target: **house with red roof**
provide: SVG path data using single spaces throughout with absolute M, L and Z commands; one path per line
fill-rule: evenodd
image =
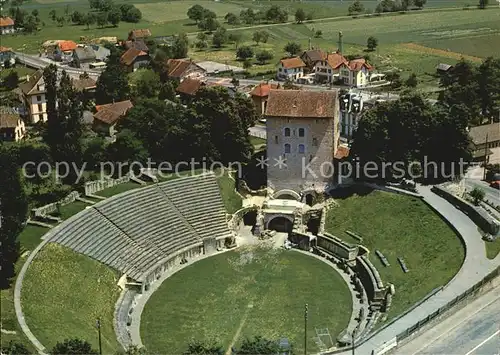
M 11 34 L 15 32 L 15 28 L 14 27 L 15 23 L 13 19 L 9 17 L 0 17 L 0 34 L 3 35 L 7 34 Z
M 300 57 L 294 57 L 290 58 L 285 58 L 280 60 L 277 67 L 277 80 L 287 80 L 294 81 L 303 76 L 304 74 L 304 69 L 306 65 Z
M 107 104 L 101 105 L 97 105 L 95 108 L 97 112 L 94 115 L 93 130 L 98 133 L 102 134 L 108 137 L 114 137 L 116 132 L 116 125 L 127 113 L 133 106 L 130 100 L 123 101 Z
M 148 53 L 132 47 L 123 53 L 120 59 L 121 64 L 125 66 L 129 72 L 134 71 L 149 64 L 150 60 Z
M 180 82 L 189 77 L 192 78 L 202 78 L 206 75 L 206 70 L 201 67 L 194 62 L 190 59 L 168 59 L 166 65 L 167 63 L 167 68 L 168 78 L 171 79 L 176 80 Z
M 355 59 L 350 61 L 345 58 L 342 54 L 337 52 L 328 54 L 324 60 L 317 61 L 314 66 L 315 80 L 319 83 L 337 83 L 339 82 L 352 87 L 362 87 L 368 85 L 370 76 L 374 68 L 363 58 Z
M 250 96 L 252 100 L 258 114 L 263 115 L 266 109 L 269 96 L 270 89 L 277 89 L 281 88 L 281 85 L 272 83 L 262 82 L 253 88 L 251 92 L 250 91 Z

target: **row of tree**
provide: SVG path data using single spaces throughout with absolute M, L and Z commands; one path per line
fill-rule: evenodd
M 375 9 L 375 13 L 391 12 L 402 11 L 407 11 L 413 6 L 421 10 L 426 4 L 427 0 L 381 0 L 377 5 Z M 356 0 L 349 6 L 348 11 L 349 15 L 357 15 L 367 12 L 363 4 L 360 0 Z

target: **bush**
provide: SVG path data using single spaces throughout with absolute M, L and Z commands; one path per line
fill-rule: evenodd
M 236 57 L 241 60 L 246 60 L 254 56 L 254 54 L 253 49 L 249 46 L 241 46 L 236 52 Z

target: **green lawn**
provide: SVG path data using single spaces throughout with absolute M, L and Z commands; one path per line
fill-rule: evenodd
M 500 238 L 497 238 L 495 241 L 491 242 L 486 242 L 485 240 L 486 254 L 488 258 L 489 259 L 494 259 L 500 252 Z
M 14 304 L 14 291 L 15 279 L 13 279 L 10 288 L 0 290 L 0 305 L 2 325 L 2 329 L 9 331 L 15 331 L 15 334 L 10 334 L 2 333 L 0 339 L 0 348 L 7 345 L 11 341 L 22 343 L 30 349 L 32 349 L 31 344 L 19 327 L 15 313 Z M 21 253 L 34 250 L 41 241 L 41 237 L 49 230 L 46 228 L 36 226 L 28 225 L 23 230 L 18 237 L 19 243 L 20 241 Z M 16 275 L 21 269 L 25 261 L 28 256 L 26 254 L 24 257 L 20 257 L 15 265 Z
M 242 207 L 242 200 L 240 195 L 236 193 L 235 188 L 235 181 L 228 176 L 227 172 L 225 172 L 224 175 L 218 177 L 217 180 L 220 189 L 223 202 L 227 212 L 231 214 L 235 212 Z M 218 170 L 215 174 L 219 174 Z
M 256 149 L 266 144 L 266 140 L 262 138 L 251 136 L 250 137 L 250 142 L 254 147 Z
M 177 273 L 165 281 L 147 303 L 141 318 L 141 335 L 146 348 L 152 353 L 164 353 L 167 348 L 173 355 L 182 353 L 191 338 L 202 340 L 215 339 L 226 348 L 234 341 L 237 346 L 243 338 L 259 335 L 272 339 L 288 337 L 297 353 L 303 353 L 304 304 L 308 303 L 308 351 L 315 352 L 319 350 L 313 340 L 316 328 L 328 328 L 333 339 L 347 326 L 352 308 L 351 296 L 347 285 L 331 267 L 323 262 L 309 256 L 293 251 L 253 249 L 240 249 L 202 260 Z M 241 326 L 241 333 L 236 337 L 237 331 Z
M 89 341 L 94 349 L 98 349 L 98 339 L 95 323 L 99 316 L 102 320 L 102 341 L 103 353 L 108 354 L 113 353 L 119 348 L 113 328 L 113 317 L 115 303 L 119 295 L 119 289 L 117 285 L 118 276 L 108 267 L 81 254 L 76 253 L 67 248 L 54 243 L 49 243 L 40 252 L 30 266 L 25 277 L 21 296 L 24 314 L 28 325 L 40 342 L 50 350 L 57 341 L 61 341 L 67 338 L 77 337 Z
M 139 184 L 131 181 L 116 185 L 98 192 L 95 194 L 97 195 L 105 197 L 110 197 L 117 194 L 134 189 L 139 188 L 143 185 Z
M 482 31 L 478 31 L 479 35 L 474 35 L 474 31 L 469 35 L 471 36 L 445 39 L 429 40 L 424 42 L 424 44 L 430 47 L 442 49 L 474 56 L 483 57 L 491 56 L 500 57 L 500 31 L 492 33 L 489 31 L 486 30 Z M 482 34 L 483 32 L 489 33 L 491 34 Z
M 86 203 L 79 201 L 75 201 L 71 203 L 60 207 L 59 213 L 55 213 L 55 215 L 57 215 L 62 219 L 64 220 L 69 218 L 74 215 L 83 210 L 90 205 Z
M 27 75 L 32 75 L 35 71 L 34 69 L 22 66 L 22 65 L 17 64 L 16 67 L 11 68 L 0 71 L 0 79 L 2 79 L 12 72 L 16 71 L 20 79 L 21 79 Z
M 349 230 L 357 233 L 363 237 L 363 244 L 371 251 L 369 257 L 379 271 L 383 281 L 394 283 L 396 292 L 387 318 L 393 318 L 417 302 L 434 289 L 447 283 L 459 270 L 464 258 L 464 250 L 459 238 L 433 211 L 418 198 L 378 191 L 372 191 L 365 195 L 354 195 L 344 199 L 337 199 L 340 206 L 329 210 L 326 221 L 326 230 L 331 233 L 351 243 L 357 243 L 344 232 Z M 375 254 L 376 249 L 380 250 L 390 262 L 391 267 L 384 267 Z M 402 257 L 411 272 L 404 274 L 396 257 Z

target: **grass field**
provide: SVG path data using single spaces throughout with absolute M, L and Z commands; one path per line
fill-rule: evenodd
M 420 199 L 379 191 L 366 191 L 368 194 L 354 195 L 344 199 L 336 199 L 341 206 L 331 210 L 327 216 L 326 225 L 327 231 L 349 242 L 358 243 L 344 232 L 348 230 L 354 231 L 363 237 L 363 243 L 371 252 L 369 257 L 379 271 L 384 283 L 390 282 L 395 285 L 396 293 L 387 318 L 391 318 L 399 314 L 421 299 L 435 288 L 445 285 L 459 270 L 464 258 L 464 249 L 458 236 L 426 205 Z M 391 267 L 384 267 L 375 254 L 375 249 L 380 250 L 390 262 Z M 410 271 L 407 275 L 402 270 L 396 257 L 402 257 Z
M 119 294 L 119 289 L 117 285 L 118 277 L 113 271 L 104 265 L 85 256 L 74 252 L 67 248 L 54 243 L 49 243 L 40 252 L 29 267 L 23 283 L 22 296 L 23 309 L 27 324 L 38 339 L 50 350 L 57 341 L 61 341 L 67 338 L 77 337 L 88 341 L 92 344 L 94 349 L 98 349 L 98 342 L 97 331 L 95 327 L 96 319 L 100 316 L 102 327 L 102 341 L 103 353 L 108 354 L 113 353 L 119 349 L 113 328 L 113 316 L 115 303 Z
M 227 172 L 225 172 L 224 175 L 218 177 L 217 180 L 220 189 L 223 202 L 227 212 L 231 214 L 235 212 L 242 207 L 242 200 L 240 195 L 236 193 L 235 188 L 235 181 L 228 176 Z M 218 171 L 215 173 L 220 175 Z
M 131 181 L 123 183 L 114 186 L 103 190 L 96 193 L 97 195 L 105 197 L 110 197 L 114 195 L 141 187 L 141 185 L 132 181 Z
M 86 203 L 80 201 L 76 201 L 71 203 L 64 206 L 60 207 L 60 214 L 55 213 L 57 214 L 60 218 L 64 220 L 69 218 L 79 212 L 83 210 L 90 205 Z
M 146 305 L 141 318 L 141 335 L 146 348 L 153 353 L 163 353 L 167 349 L 176 354 L 182 353 L 191 338 L 202 340 L 215 339 L 226 347 L 233 343 L 237 344 L 246 337 L 261 335 L 271 339 L 289 338 L 298 354 L 303 352 L 303 318 L 304 304 L 308 302 L 308 350 L 312 352 L 319 350 L 313 340 L 315 328 L 328 328 L 334 339 L 348 324 L 352 307 L 351 296 L 347 286 L 338 274 L 328 264 L 295 251 L 255 249 L 240 249 L 199 261 L 167 279 L 153 295 Z M 235 335 L 240 327 L 241 333 Z
M 15 313 L 14 304 L 14 290 L 15 280 L 14 278 L 10 288 L 0 290 L 0 315 L 2 322 L 2 329 L 8 331 L 9 333 L 2 333 L 0 337 L 0 349 L 11 341 L 22 343 L 26 345 L 28 349 L 32 349 L 31 343 L 27 340 L 19 327 Z M 27 251 L 31 251 L 35 249 L 37 245 L 41 242 L 41 238 L 49 229 L 36 226 L 27 225 L 18 237 L 20 244 L 22 254 Z M 15 266 L 16 274 L 19 272 L 28 256 L 26 254 L 24 257 L 20 257 Z M 10 334 L 13 330 L 16 334 Z
M 448 51 L 458 52 L 473 56 L 484 57 L 491 56 L 500 57 L 500 30 L 499 32 L 488 34 L 472 35 L 469 37 L 463 37 L 447 39 L 429 40 L 424 42 L 424 44 L 430 47 L 442 49 Z

